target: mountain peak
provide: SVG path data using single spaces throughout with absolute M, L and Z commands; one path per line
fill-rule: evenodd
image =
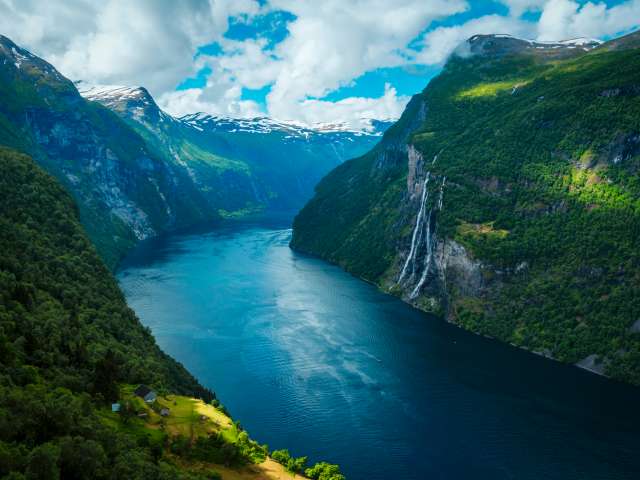
M 91 85 L 79 80 L 75 85 L 82 96 L 90 100 L 97 101 L 106 105 L 122 103 L 124 102 L 131 103 L 131 102 L 139 104 L 141 106 L 157 106 L 153 98 L 147 90 L 143 87 L 133 87 L 117 85 Z
M 269 117 L 237 118 L 218 116 L 202 112 L 184 115 L 178 119 L 197 129 L 214 129 L 232 132 L 263 133 L 270 133 L 274 131 L 280 131 L 289 135 L 307 137 L 320 134 L 345 133 L 360 135 L 368 135 L 379 136 L 395 121 L 388 119 L 363 119 L 362 122 L 365 127 L 358 130 L 346 122 L 331 122 L 319 123 L 308 126 L 293 121 L 277 120 Z
M 590 38 L 578 38 L 556 41 L 539 41 L 519 38 L 506 34 L 479 34 L 471 37 L 460 45 L 454 52 L 456 56 L 464 58 L 477 55 L 490 56 L 501 56 L 513 54 L 524 54 L 535 55 L 550 58 L 565 58 L 589 51 L 601 45 L 602 41 Z
M 146 88 L 139 86 L 135 87 L 116 85 L 91 85 L 79 80 L 76 85 L 80 94 L 88 100 L 95 101 L 115 111 L 121 112 L 141 120 L 147 118 L 155 120 L 160 119 L 171 119 L 171 117 L 162 111 Z
M 40 76 L 42 77 L 47 76 L 55 81 L 69 83 L 52 65 L 23 48 L 14 43 L 10 38 L 0 34 L 0 65 L 13 65 L 15 72 L 19 75 Z

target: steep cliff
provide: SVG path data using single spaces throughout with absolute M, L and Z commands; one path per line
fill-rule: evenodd
M 312 195 L 313 187 L 322 176 L 345 159 L 369 150 L 389 123 L 379 122 L 368 132 L 351 132 L 335 129 L 313 130 L 275 122 L 268 119 L 241 120 L 219 119 L 200 114 L 177 119 L 163 112 L 144 88 L 114 87 L 78 92 L 77 87 L 48 63 L 13 43 L 10 39 L 0 36 L 0 143 L 29 154 L 71 192 L 79 206 L 82 223 L 107 264 L 113 268 L 125 252 L 138 241 L 165 232 L 230 216 L 239 216 L 267 211 L 296 211 Z
M 474 37 L 460 46 L 439 75 L 409 105 L 398 124 L 391 128 L 378 146 L 365 156 L 343 163 L 320 182 L 315 196 L 295 219 L 292 247 L 327 259 L 397 295 L 419 308 L 440 313 L 465 328 L 571 363 L 576 363 L 632 383 L 640 383 L 640 336 L 632 328 L 640 316 L 640 248 L 636 245 L 640 226 L 640 33 L 602 44 L 584 39 L 552 43 L 537 43 L 501 35 Z
M 321 129 L 311 129 L 265 118 L 245 119 L 220 118 L 201 113 L 175 118 L 162 111 L 144 88 L 116 87 L 84 87 L 80 84 L 80 93 L 88 99 L 101 104 L 118 114 L 168 163 L 187 171 L 195 187 L 207 201 L 208 206 L 224 216 L 236 216 L 259 211 L 297 211 L 312 195 L 314 186 L 327 172 L 345 160 L 368 151 L 379 139 L 388 122 L 379 122 L 372 125 L 371 131 L 354 132 L 340 130 L 338 126 Z
M 138 240 L 152 236 L 161 231 L 215 218 L 216 213 L 207 208 L 185 172 L 167 163 L 147 146 L 144 140 L 117 116 L 102 106 L 83 99 L 72 83 L 57 72 L 53 66 L 16 45 L 7 38 L 0 36 L 0 143 L 28 153 L 48 171 L 58 178 L 73 195 L 79 205 L 82 222 L 105 260 L 113 266 L 123 252 Z

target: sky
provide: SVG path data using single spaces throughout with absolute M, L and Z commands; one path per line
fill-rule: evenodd
M 607 39 L 635 30 L 640 26 L 640 0 L 184 0 L 0 0 L 0 33 L 50 62 L 68 78 L 94 84 L 145 86 L 163 109 L 177 116 L 201 111 L 216 115 L 236 117 L 266 116 L 308 125 L 329 122 L 345 122 L 355 127 L 364 125 L 362 118 L 394 119 L 400 116 L 410 96 L 422 90 L 458 45 L 474 34 L 498 33 L 539 40 L 559 40 L 580 37 Z

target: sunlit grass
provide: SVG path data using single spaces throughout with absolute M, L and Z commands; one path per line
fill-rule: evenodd
M 461 100 L 488 97 L 494 97 L 503 92 L 512 92 L 528 84 L 531 81 L 527 80 L 517 79 L 517 80 L 482 83 L 461 91 L 456 96 L 456 100 Z
M 214 154 L 199 147 L 189 142 L 183 142 L 181 146 L 181 159 L 188 162 L 202 162 L 208 165 L 223 171 L 228 171 L 228 170 L 240 172 L 246 174 L 250 174 L 250 170 L 247 164 L 243 162 Z
M 565 188 L 570 196 L 584 204 L 588 204 L 592 207 L 622 208 L 633 207 L 637 210 L 640 206 L 638 200 L 623 188 L 610 182 L 595 170 L 578 168 L 574 167 L 567 175 L 563 176 L 562 181 Z

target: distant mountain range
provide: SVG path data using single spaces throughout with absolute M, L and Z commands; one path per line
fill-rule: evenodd
M 272 211 L 297 211 L 312 194 L 314 186 L 328 171 L 345 160 L 365 153 L 374 145 L 391 122 L 372 121 L 367 131 L 350 131 L 338 124 L 307 128 L 264 118 L 234 119 L 213 117 L 200 113 L 177 119 L 162 111 L 146 89 L 125 87 L 86 87 L 66 79 L 50 64 L 18 46 L 6 37 L 0 36 L 0 143 L 29 154 L 41 165 L 60 180 L 76 199 L 83 223 L 104 259 L 113 267 L 125 251 L 138 241 L 162 232 L 228 217 L 239 217 Z
M 336 263 L 421 309 L 437 313 L 465 328 L 547 356 L 632 383 L 640 384 L 640 125 L 640 31 L 605 43 L 587 38 L 556 42 L 537 42 L 504 35 L 477 35 L 464 42 L 423 92 L 413 97 L 399 121 L 387 131 L 379 144 L 368 154 L 340 165 L 321 181 L 314 197 L 294 220 L 292 247 Z

